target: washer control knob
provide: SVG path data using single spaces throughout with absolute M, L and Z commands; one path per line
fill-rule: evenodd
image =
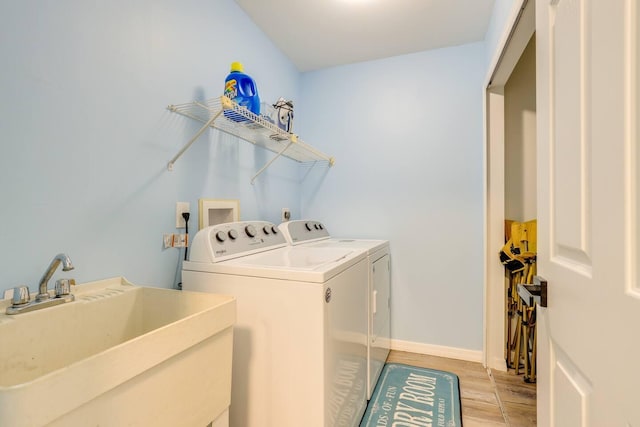
M 305 222 L 305 226 L 308 231 L 312 231 L 313 225 L 311 222 L 307 222 L 306 224 Z
M 264 233 L 268 235 L 269 233 L 270 235 L 271 230 L 269 226 L 264 226 L 263 229 Z
M 271 231 L 274 235 L 278 233 L 278 231 L 276 227 L 275 226 L 271 226 Z
M 245 227 L 245 231 L 248 236 L 252 238 L 255 237 L 256 233 L 256 230 L 254 226 L 250 224 Z
M 216 234 L 216 240 L 221 243 L 225 241 L 227 237 L 227 235 L 222 231 L 218 231 Z
M 235 240 L 238 236 L 238 234 L 236 230 L 234 229 L 232 229 L 227 232 L 228 236 L 231 240 Z

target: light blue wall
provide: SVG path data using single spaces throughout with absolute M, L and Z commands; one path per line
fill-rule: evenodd
M 299 211 L 298 164 L 286 159 L 280 160 L 252 186 L 249 181 L 253 174 L 271 155 L 265 151 L 209 131 L 176 163 L 174 172 L 167 172 L 166 163 L 199 128 L 199 124 L 167 111 L 166 105 L 221 95 L 231 61 L 243 61 L 247 72 L 255 78 L 263 99 L 271 102 L 281 95 L 296 100 L 299 95 L 300 74 L 232 0 L 43 1 L 28 0 L 3 3 L 0 7 L 0 56 L 3 64 L 0 79 L 0 188 L 1 290 L 23 283 L 34 287 L 55 253 L 67 252 L 77 269 L 55 277 L 74 277 L 81 282 L 122 275 L 136 283 L 173 287 L 181 253 L 176 249 L 162 250 L 162 233 L 175 231 L 175 201 L 191 202 L 191 230 L 197 228 L 197 201 L 199 197 L 240 199 L 242 218 L 279 221 L 281 206 Z
M 395 339 L 472 349 L 482 348 L 482 83 L 505 23 L 516 0 L 498 0 L 485 42 L 301 74 L 231 0 L 153 0 L 97 2 L 27 0 L 0 5 L 0 55 L 4 60 L 0 83 L 0 142 L 0 211 L 1 265 L 0 290 L 25 282 L 33 288 L 55 253 L 68 252 L 77 267 L 72 276 L 81 281 L 123 275 L 136 283 L 170 287 L 176 283 L 181 251 L 161 249 L 161 234 L 174 231 L 175 201 L 191 202 L 191 230 L 197 226 L 197 201 L 199 197 L 240 199 L 242 219 L 265 219 L 278 223 L 282 206 L 291 208 L 294 218 L 311 217 L 325 221 L 334 235 L 390 239 L 393 253 L 393 335 Z M 166 110 L 166 105 L 219 96 L 230 62 L 240 60 L 257 81 L 263 101 L 272 101 L 281 96 L 295 100 L 295 130 L 307 141 L 338 160 L 334 168 L 301 169 L 290 160 L 280 159 L 251 186 L 250 177 L 272 154 L 216 132 L 208 132 L 167 172 L 166 163 L 198 129 L 200 125 Z
M 336 164 L 331 170 L 311 170 L 303 183 L 302 217 L 322 219 L 334 236 L 389 239 L 392 247 L 392 335 L 394 339 L 477 350 L 482 350 L 483 299 L 482 192 L 482 83 L 485 72 L 485 52 L 483 42 L 305 73 L 302 79 L 302 102 L 297 113 L 308 140 L 336 157 Z

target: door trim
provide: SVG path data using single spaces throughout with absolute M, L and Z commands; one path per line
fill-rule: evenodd
M 504 243 L 504 213 L 505 207 L 504 182 L 504 87 L 535 30 L 535 0 L 522 0 L 515 3 L 495 52 L 483 86 L 484 102 L 484 143 L 483 152 L 484 176 L 483 191 L 484 213 L 484 295 L 483 362 L 486 367 L 503 371 L 507 370 L 504 354 L 505 323 L 504 319 L 505 301 L 504 268 L 499 262 L 497 254 Z

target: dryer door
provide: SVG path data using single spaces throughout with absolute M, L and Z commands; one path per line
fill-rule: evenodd
M 371 279 L 370 284 L 370 303 L 369 366 L 368 397 L 370 398 L 374 388 L 388 355 L 390 346 L 390 254 L 386 254 L 372 263 L 370 274 Z

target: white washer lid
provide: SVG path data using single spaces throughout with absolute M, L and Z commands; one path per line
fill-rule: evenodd
M 366 258 L 366 252 L 343 248 L 320 248 L 307 245 L 285 247 L 216 263 L 207 263 L 185 262 L 183 266 L 185 270 L 212 272 L 216 273 L 269 278 L 302 281 L 307 282 L 322 283 L 360 261 Z
M 369 255 L 381 249 L 389 247 L 389 241 L 385 240 L 354 239 L 343 239 L 332 238 L 313 242 L 308 244 L 309 247 L 324 248 L 340 248 L 366 251 Z
M 354 252 L 354 250 L 349 248 L 317 247 L 313 246 L 306 246 L 297 248 L 287 248 L 284 250 L 274 250 L 230 261 L 229 264 L 242 265 L 247 265 L 259 267 L 276 268 L 281 268 L 302 271 L 321 271 L 324 267 L 338 262 Z

